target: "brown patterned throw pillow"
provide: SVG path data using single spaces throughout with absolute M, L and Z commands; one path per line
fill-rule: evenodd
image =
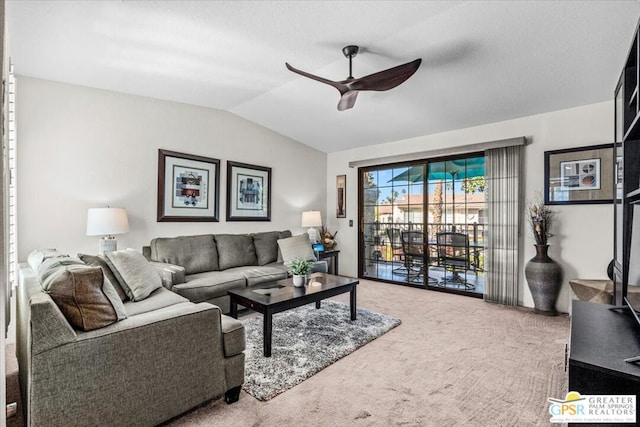
M 116 322 L 118 318 L 115 308 L 103 290 L 104 277 L 101 267 L 82 267 L 80 268 L 64 268 L 55 272 L 55 277 L 50 278 L 48 293 L 60 309 L 69 322 L 76 328 L 85 331 L 101 328 Z

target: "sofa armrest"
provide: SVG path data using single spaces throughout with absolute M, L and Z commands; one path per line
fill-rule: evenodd
M 150 261 L 151 261 L 151 247 L 149 246 L 143 246 L 142 249 L 142 253 L 145 258 Z
M 244 325 L 238 320 L 226 315 L 221 315 L 221 324 L 223 336 L 225 357 L 231 357 L 244 351 L 246 347 Z
M 112 325 L 88 332 L 79 332 L 75 342 L 53 348 L 32 358 L 29 379 L 29 393 L 27 397 L 27 425 L 66 425 L 71 418 L 78 425 L 156 425 L 201 403 L 227 392 L 221 323 L 219 309 L 209 304 L 194 304 L 185 302 L 127 318 Z
M 77 335 L 75 331 L 71 326 L 58 307 L 47 294 L 37 295 L 32 297 L 30 303 L 31 346 L 32 354 L 36 355 L 59 346 L 76 341 Z
M 173 264 L 165 263 L 154 261 L 150 261 L 150 264 L 156 269 L 160 276 L 164 287 L 171 290 L 174 285 L 185 283 L 185 268 L 181 266 Z
M 312 273 L 320 272 L 323 273 L 328 273 L 328 265 L 327 261 L 323 260 L 319 261 L 317 261 L 313 262 L 312 269 Z

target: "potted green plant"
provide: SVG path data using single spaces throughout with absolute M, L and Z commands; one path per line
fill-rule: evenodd
M 293 277 L 293 282 L 294 286 L 299 287 L 303 287 L 306 281 L 306 276 L 311 273 L 313 264 L 310 260 L 296 258 L 287 263 Z

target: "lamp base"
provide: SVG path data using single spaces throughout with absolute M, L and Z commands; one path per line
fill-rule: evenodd
M 117 249 L 117 239 L 114 237 L 104 237 L 99 240 L 99 252 L 100 254 L 104 254 L 105 252 L 109 252 L 116 251 Z
M 312 243 L 317 243 L 319 239 L 319 234 L 315 228 L 313 227 L 312 227 L 307 230 L 311 244 Z

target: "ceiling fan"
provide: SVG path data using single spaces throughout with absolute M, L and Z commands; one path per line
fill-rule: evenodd
M 341 97 L 337 107 L 339 111 L 343 111 L 352 108 L 360 91 L 385 91 L 397 87 L 414 74 L 422 63 L 420 58 L 405 64 L 358 78 L 352 77 L 352 60 L 357 54 L 360 46 L 350 45 L 342 49 L 343 54 L 349 59 L 349 77 L 342 81 L 334 81 L 308 73 L 293 67 L 288 63 L 284 63 L 290 71 L 334 87 L 340 92 Z

